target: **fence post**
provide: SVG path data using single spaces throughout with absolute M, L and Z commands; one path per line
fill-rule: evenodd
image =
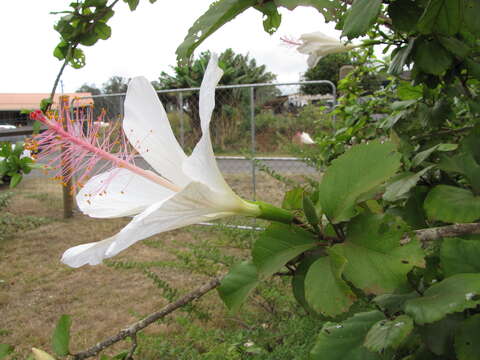
M 63 181 L 63 216 L 65 219 L 73 217 L 73 183 L 70 177 L 68 181 L 61 180 Z M 66 120 L 65 113 L 70 110 L 69 107 L 69 96 L 60 96 L 59 99 L 59 110 L 62 117 L 64 118 L 63 127 L 66 128 L 67 124 L 66 125 L 67 118 Z M 64 177 L 69 177 L 72 171 L 70 162 L 69 157 L 65 155 L 63 147 L 61 150 L 62 154 L 61 156 L 62 158 L 62 173 Z
M 253 200 L 256 200 L 256 171 L 255 162 L 256 144 L 255 121 L 255 108 L 254 89 L 253 85 L 250 88 L 250 115 L 251 137 L 251 153 L 252 161 L 251 159 L 252 180 L 252 184 Z
M 183 102 L 183 93 L 179 91 L 178 98 L 179 117 L 180 125 L 180 144 L 183 149 L 184 147 L 184 121 Z

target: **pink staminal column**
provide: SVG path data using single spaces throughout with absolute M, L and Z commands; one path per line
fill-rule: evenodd
M 33 150 L 40 150 L 39 159 L 46 158 L 50 159 L 45 168 L 57 168 L 57 174 L 53 177 L 65 184 L 76 174 L 78 175 L 78 186 L 82 187 L 82 182 L 90 175 L 94 168 L 101 159 L 106 160 L 107 164 L 103 166 L 102 171 L 109 165 L 118 168 L 124 168 L 174 192 L 179 192 L 181 188 L 155 173 L 138 167 L 133 162 L 133 154 L 129 151 L 125 136 L 122 128 L 111 126 L 101 134 L 104 113 L 99 118 L 97 122 L 93 121 L 92 109 L 75 109 L 73 119 L 67 108 L 62 114 L 52 113 L 45 115 L 40 111 L 35 111 L 30 114 L 31 119 L 36 120 L 47 126 L 47 130 L 33 138 L 30 143 L 29 148 Z M 110 153 L 114 148 L 118 152 L 114 154 Z

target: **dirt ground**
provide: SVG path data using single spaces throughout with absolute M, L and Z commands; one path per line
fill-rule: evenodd
M 8 239 L 0 243 L 0 343 L 12 344 L 20 354 L 27 354 L 32 346 L 50 351 L 50 338 L 56 322 L 61 314 L 69 314 L 73 318 L 71 351 L 83 350 L 115 333 L 120 329 L 167 304 L 167 300 L 159 292 L 159 288 L 140 271 L 123 271 L 108 265 L 88 266 L 77 269 L 72 269 L 60 263 L 59 259 L 65 250 L 75 245 L 104 239 L 118 231 L 127 223 L 128 219 L 92 219 L 77 213 L 72 219 L 62 220 L 61 187 L 44 179 L 30 179 L 25 181 L 16 190 L 7 211 L 19 217 L 34 216 L 47 218 L 49 223 L 32 230 L 19 231 Z M 198 225 L 158 235 L 145 242 L 137 243 L 115 258 L 116 261 L 176 261 L 175 252 L 181 245 L 197 241 L 207 236 L 217 236 L 214 231 Z M 208 277 L 176 268 L 162 267 L 155 270 L 159 277 L 184 292 L 188 292 L 206 281 Z M 260 176 L 258 191 L 261 199 L 279 204 L 285 186 L 269 177 Z M 226 313 L 216 293 L 212 292 L 200 301 L 203 308 L 221 320 Z M 251 186 L 246 176 L 231 176 L 227 181 L 240 195 L 251 196 Z M 155 332 L 169 331 L 168 325 L 152 325 L 148 331 Z

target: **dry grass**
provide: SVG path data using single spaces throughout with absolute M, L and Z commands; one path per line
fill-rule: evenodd
M 60 314 L 70 314 L 73 318 L 72 351 L 82 350 L 111 335 L 121 328 L 158 309 L 167 303 L 157 287 L 140 270 L 134 271 L 119 270 L 105 265 L 72 269 L 58 262 L 62 253 L 69 247 L 83 243 L 100 240 L 113 234 L 126 224 L 129 219 L 102 220 L 88 218 L 78 214 L 72 219 L 62 220 L 61 187 L 42 178 L 25 180 L 16 190 L 8 211 L 20 217 L 25 215 L 45 217 L 51 219 L 51 223 L 32 230 L 18 233 L 0 245 L 0 342 L 14 345 L 20 354 L 26 354 L 32 346 L 50 350 L 50 336 Z M 137 243 L 114 260 L 137 261 L 175 261 L 174 251 L 205 236 L 218 236 L 213 229 L 198 226 L 170 232 L 154 237 L 152 241 Z M 163 279 L 185 293 L 203 281 L 204 276 L 176 268 L 161 267 L 154 270 Z M 272 179 L 264 177 L 259 182 L 259 191 L 263 200 L 279 203 L 284 186 Z M 200 302 L 203 309 L 212 313 L 221 324 L 225 313 L 219 299 L 213 292 Z M 246 176 L 234 176 L 227 180 L 236 191 L 245 196 L 250 196 L 250 185 Z M 161 332 L 173 331 L 172 325 L 154 325 L 148 331 Z

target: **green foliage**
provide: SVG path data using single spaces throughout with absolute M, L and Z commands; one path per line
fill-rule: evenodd
M 370 28 L 374 23 L 380 11 L 382 4 L 382 0 L 355 0 L 352 6 L 348 12 L 344 23 L 342 36 L 346 36 L 350 39 L 365 35 Z
M 305 298 L 310 307 L 316 312 L 329 317 L 334 317 L 347 311 L 356 299 L 356 297 L 349 286 L 342 278 L 347 260 L 346 258 L 333 252 L 329 252 L 328 257 L 322 257 L 311 264 L 304 279 L 304 288 Z M 322 281 L 317 280 L 322 279 Z
M 381 144 L 380 142 L 374 142 L 369 144 L 364 144 L 353 147 L 350 151 L 333 161 L 331 166 L 326 171 L 319 188 L 319 199 L 323 210 L 328 219 L 334 223 L 345 221 L 353 217 L 357 213 L 355 206 L 360 200 L 373 197 L 378 191 L 378 186 L 382 184 L 396 172 L 400 165 L 400 156 L 395 150 L 395 146 L 390 143 Z M 365 169 L 370 169 L 370 171 L 365 171 Z
M 179 60 L 188 60 L 193 53 L 193 52 L 203 41 L 205 39 L 220 27 L 234 18 L 249 8 L 255 6 L 258 2 L 255 0 L 243 0 L 239 1 L 235 0 L 218 0 L 211 4 L 208 10 L 199 18 L 196 21 L 189 30 L 187 35 L 182 44 L 178 47 L 176 52 Z M 265 30 L 270 28 L 268 25 Z M 278 26 L 279 24 L 279 20 L 277 20 Z
M 451 276 L 433 285 L 425 291 L 424 296 L 407 301 L 405 305 L 405 312 L 413 318 L 417 324 L 421 325 L 438 321 L 445 317 L 446 315 L 462 311 L 471 308 L 475 308 L 480 302 L 480 274 L 476 273 L 464 273 Z
M 414 241 L 402 246 L 399 241 L 408 228 L 402 220 L 388 215 L 382 215 L 362 214 L 350 222 L 347 231 L 347 237 L 345 243 L 334 246 L 331 250 L 346 257 L 347 263 L 345 270 L 345 275 L 356 287 L 373 294 L 391 293 L 398 289 L 406 289 L 407 273 L 415 266 L 424 267 L 423 253 L 418 242 Z
M 4 359 L 5 358 L 10 354 L 12 353 L 14 349 L 13 346 L 6 344 L 0 344 L 0 359 Z
M 70 335 L 71 319 L 70 315 L 62 315 L 59 319 L 53 333 L 52 340 L 52 347 L 55 353 L 59 356 L 65 356 L 69 354 Z
M 379 354 L 369 351 L 364 345 L 365 338 L 371 327 L 375 325 L 377 322 L 385 319 L 384 315 L 378 311 L 371 311 L 371 312 L 355 314 L 353 317 L 341 323 L 335 323 L 327 322 L 323 327 L 317 339 L 316 344 L 312 350 L 311 354 L 311 358 L 320 360 L 324 359 L 339 360 L 347 359 L 358 360 L 379 360 L 383 357 Z
M 257 0 L 217 0 L 212 3 L 207 11 L 199 18 L 195 22 L 189 30 L 184 40 L 178 47 L 176 51 L 178 62 L 184 62 L 190 58 L 197 47 L 209 36 L 225 24 L 248 9 L 253 8 L 263 13 L 267 17 L 264 20 L 264 28 L 268 33 L 272 33 L 276 31 L 280 25 L 281 21 L 281 17 L 277 10 L 277 7 L 285 7 L 292 10 L 299 6 L 307 6 L 314 7 L 328 19 L 332 19 L 331 14 L 339 5 L 335 1 L 327 0 L 275 0 L 271 2 L 265 2 Z
M 455 349 L 459 360 L 472 360 L 480 358 L 480 347 L 478 341 L 476 341 L 476 335 L 480 329 L 480 314 L 476 314 L 464 322 L 460 327 L 455 337 Z
M 38 167 L 30 156 L 24 152 L 24 146 L 23 142 L 18 142 L 15 144 L 8 142 L 0 143 L 0 184 L 9 184 L 11 189 L 12 188 L 16 187 L 22 179 L 24 174 L 28 174 L 33 169 Z
M 435 220 L 440 220 L 447 223 L 465 223 L 472 222 L 480 218 L 480 198 L 476 196 L 468 189 L 446 185 L 438 185 L 430 191 L 425 201 L 424 206 L 428 217 Z
M 114 14 L 113 8 L 118 1 L 111 1 L 109 5 L 107 0 L 79 0 L 81 1 L 71 2 L 69 10 L 54 12 L 54 14 L 64 14 L 57 22 L 53 28 L 60 34 L 60 41 L 54 49 L 53 54 L 57 59 L 67 61 L 72 67 L 77 69 L 85 66 L 86 63 L 84 51 L 78 46 L 92 46 L 100 40 L 108 40 L 111 36 L 112 29 L 107 23 Z M 136 9 L 140 0 L 124 0 L 128 5 L 132 12 Z M 151 4 L 157 0 L 149 0 Z
M 315 237 L 309 232 L 296 227 L 282 224 L 275 224 L 270 226 L 267 230 L 263 232 L 255 243 L 252 250 L 252 258 L 260 277 L 269 277 L 274 273 L 282 269 L 286 263 L 302 253 L 316 245 Z
M 401 315 L 391 320 L 382 320 L 373 325 L 366 336 L 364 346 L 374 352 L 384 353 L 387 349 L 391 348 L 394 349 L 399 347 L 406 339 L 410 334 L 414 328 L 413 320 L 408 315 Z
M 445 276 L 449 276 L 464 273 L 476 273 L 480 272 L 480 264 L 477 262 L 480 255 L 480 242 L 476 241 L 466 240 L 458 238 L 449 238 L 442 241 L 440 253 L 440 261 Z
M 221 285 L 218 289 L 218 293 L 225 304 L 230 310 L 234 311 L 238 310 L 249 294 L 259 281 L 256 267 L 250 262 L 245 261 L 232 267 L 227 275 L 222 280 Z
M 338 85 L 340 68 L 345 65 L 352 65 L 354 62 L 351 56 L 347 53 L 338 53 L 336 54 L 331 54 L 320 59 L 318 63 L 313 67 L 309 69 L 303 74 L 303 78 L 308 81 L 315 80 L 329 80 L 336 86 Z M 331 86 L 324 84 L 307 84 L 301 86 L 302 93 L 311 94 L 330 94 L 332 90 Z

